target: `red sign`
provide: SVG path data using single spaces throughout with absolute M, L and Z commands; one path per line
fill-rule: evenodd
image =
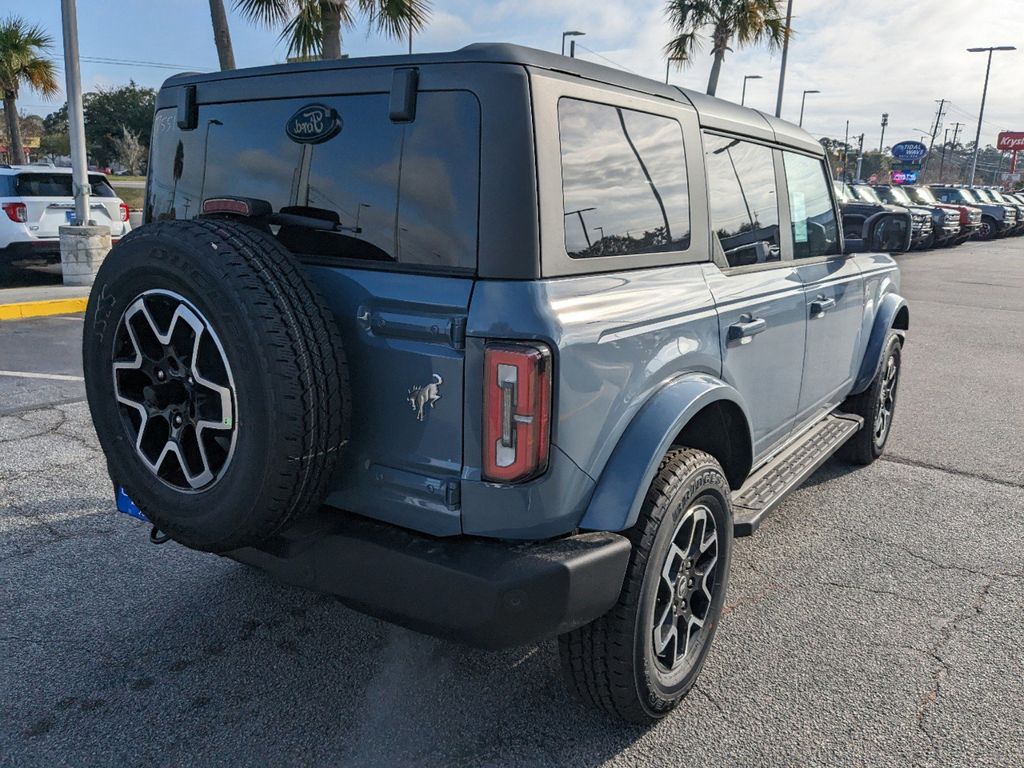
M 1024 151 L 1024 132 L 1002 132 L 998 134 L 997 145 L 997 149 L 1005 151 Z

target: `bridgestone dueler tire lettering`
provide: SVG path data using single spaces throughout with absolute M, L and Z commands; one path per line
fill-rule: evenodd
M 256 543 L 322 503 L 347 438 L 350 402 L 347 366 L 335 320 L 296 259 L 271 235 L 240 223 L 215 219 L 151 223 L 127 235 L 108 255 L 98 272 L 86 312 L 83 347 L 87 398 L 111 477 L 160 530 L 186 546 L 208 551 L 226 551 Z M 112 382 L 113 335 L 125 309 L 138 295 L 153 289 L 172 291 L 190 301 L 210 323 L 221 342 L 237 388 L 235 451 L 221 478 L 209 488 L 187 493 L 168 486 L 143 464 L 122 421 Z

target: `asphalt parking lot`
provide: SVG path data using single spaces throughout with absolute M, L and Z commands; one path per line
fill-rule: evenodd
M 755 537 L 738 541 L 725 616 L 699 685 L 675 714 L 650 729 L 623 727 L 575 706 L 561 687 L 554 642 L 503 653 L 480 652 L 408 632 L 348 610 L 330 599 L 280 585 L 255 570 L 171 544 L 152 547 L 146 526 L 117 513 L 77 379 L 0 378 L 0 766 L 193 764 L 473 765 L 849 765 L 1020 766 L 1024 761 L 1024 336 L 1024 238 L 900 256 L 912 321 L 893 435 L 886 458 L 863 470 L 831 461 L 776 511 Z M 0 323 L 0 370 L 78 377 L 81 322 L 71 317 Z

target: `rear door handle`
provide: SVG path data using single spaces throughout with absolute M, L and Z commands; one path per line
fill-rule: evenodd
M 818 316 L 823 314 L 836 306 L 836 302 L 834 298 L 827 298 L 823 296 L 819 296 L 809 304 L 812 316 Z
M 728 327 L 727 342 L 739 341 L 741 343 L 747 343 L 756 335 L 767 329 L 767 321 L 763 318 L 754 318 L 749 315 L 744 315 L 739 322 L 732 324 Z

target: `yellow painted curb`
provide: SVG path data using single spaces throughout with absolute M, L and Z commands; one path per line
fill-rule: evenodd
M 86 308 L 89 297 L 77 297 L 49 300 L 24 302 L 5 304 L 0 304 L 0 320 L 15 320 L 43 316 L 83 312 Z

